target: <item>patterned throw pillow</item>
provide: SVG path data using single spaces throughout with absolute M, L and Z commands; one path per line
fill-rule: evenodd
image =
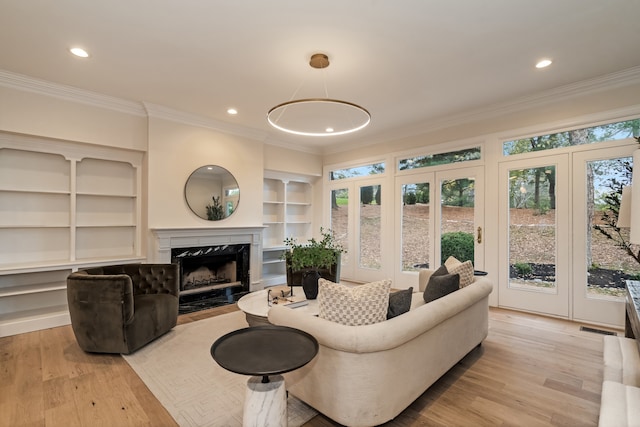
M 345 325 L 353 326 L 373 324 L 386 320 L 389 302 L 389 294 L 392 280 L 385 280 L 351 287 L 329 281 L 321 278 L 319 282 L 319 291 L 318 295 L 319 317 L 331 321 Z
M 474 268 L 472 262 L 468 260 L 464 262 L 461 262 L 451 255 L 445 262 L 445 266 L 450 274 L 460 274 L 460 287 L 465 287 L 472 283 L 474 279 Z

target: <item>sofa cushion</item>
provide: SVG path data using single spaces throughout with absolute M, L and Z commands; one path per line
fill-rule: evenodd
M 319 286 L 318 300 L 319 312 L 319 317 L 331 321 L 345 325 L 353 326 L 373 324 L 386 320 L 389 303 L 389 296 L 391 280 L 384 280 L 351 287 L 329 281 L 321 278 L 318 282 Z
M 389 302 L 387 314 L 387 319 L 392 318 L 407 312 L 410 310 L 412 301 L 413 287 L 409 287 L 411 288 L 396 291 L 391 293 L 389 297 Z
M 468 260 L 464 262 L 461 262 L 451 255 L 445 262 L 445 266 L 450 274 L 456 274 L 456 273 L 460 275 L 460 287 L 465 287 L 472 283 L 474 279 L 474 268 L 472 262 Z
M 423 294 L 423 297 L 426 303 L 428 303 L 442 297 L 459 289 L 460 287 L 460 274 L 446 274 L 448 275 L 431 276 Z

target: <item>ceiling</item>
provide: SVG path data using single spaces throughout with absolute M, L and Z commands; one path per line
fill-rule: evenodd
M 0 5 L 0 69 L 111 96 L 188 113 L 232 129 L 246 129 L 265 141 L 317 152 L 337 151 L 422 127 L 442 119 L 521 99 L 576 83 L 608 75 L 640 67 L 640 1 L 634 0 L 287 0 L 106 0 L 1 0 Z M 271 107 L 291 99 L 324 96 L 326 87 L 329 97 L 360 104 L 371 113 L 371 125 L 356 134 L 328 137 L 291 136 L 269 127 L 265 115 Z M 316 52 L 328 54 L 331 64 L 326 70 L 312 70 L 307 61 Z M 77 45 L 89 51 L 91 57 L 81 60 L 67 51 Z M 534 64 L 545 57 L 554 63 L 546 69 L 536 69 Z M 239 112 L 233 117 L 226 112 L 230 106 Z

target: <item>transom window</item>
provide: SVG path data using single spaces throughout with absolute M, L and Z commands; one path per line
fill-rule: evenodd
M 383 162 L 354 167 L 334 170 L 330 171 L 330 181 L 345 179 L 355 177 L 371 175 L 383 174 L 385 171 L 385 163 Z
M 425 155 L 403 159 L 399 160 L 398 169 L 401 170 L 407 170 L 427 167 L 468 161 L 481 159 L 481 147 L 474 147 L 472 148 L 449 152 Z
M 626 121 L 573 130 L 562 132 L 519 139 L 505 142 L 503 144 L 503 155 L 507 156 L 525 153 L 541 151 L 564 147 L 602 142 L 607 141 L 625 139 L 640 135 L 640 119 L 636 119 Z

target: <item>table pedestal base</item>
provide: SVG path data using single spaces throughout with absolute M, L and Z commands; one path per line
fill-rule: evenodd
M 262 377 L 251 377 L 247 382 L 247 388 L 244 405 L 243 420 L 243 427 L 287 427 L 287 404 L 285 384 L 284 379 L 282 375 L 274 375 L 269 377 L 270 381 L 267 383 L 262 383 Z

